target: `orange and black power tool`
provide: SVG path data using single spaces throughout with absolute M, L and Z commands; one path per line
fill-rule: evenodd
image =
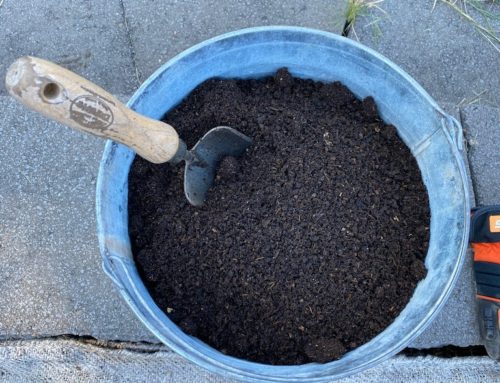
M 487 351 L 490 357 L 496 360 L 500 360 L 500 205 L 486 206 L 472 210 L 471 235 L 471 243 L 474 255 L 474 271 L 476 283 L 478 315 L 479 319 L 480 333 Z

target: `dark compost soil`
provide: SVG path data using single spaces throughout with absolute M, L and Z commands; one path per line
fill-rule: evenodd
M 368 341 L 387 327 L 407 304 L 417 283 L 426 273 L 423 262 L 428 244 L 430 215 L 427 195 L 416 162 L 392 126 L 385 125 L 378 116 L 374 99 L 357 100 L 349 90 L 338 82 L 327 84 L 294 78 L 284 69 L 274 76 L 258 80 L 209 80 L 202 84 L 165 117 L 165 121 L 173 125 L 190 148 L 207 130 L 220 125 L 231 126 L 250 136 L 254 143 L 240 160 L 225 160 L 205 205 L 201 209 L 190 206 L 183 195 L 183 166 L 155 165 L 137 157 L 132 166 L 129 181 L 129 227 L 135 259 L 142 277 L 156 303 L 186 332 L 199 338 L 222 352 L 245 359 L 273 364 L 296 364 L 331 361 Z

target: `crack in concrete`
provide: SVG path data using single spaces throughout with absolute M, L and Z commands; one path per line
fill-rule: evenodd
M 353 22 L 349 22 L 347 18 L 346 18 L 344 23 L 342 31 L 341 36 L 345 37 L 349 37 L 349 35 L 353 26 Z
M 80 336 L 72 334 L 60 334 L 62 335 L 35 337 L 25 337 L 2 339 L 0 341 L 0 348 L 4 343 L 19 342 L 46 341 L 71 341 L 85 345 L 89 345 L 100 348 L 110 350 L 124 350 L 137 353 L 145 353 L 150 354 L 158 352 L 173 352 L 166 346 L 161 343 L 139 342 L 135 342 L 115 340 L 103 340 L 95 338 L 91 336 Z
M 128 43 L 130 51 L 132 63 L 134 68 L 136 81 L 138 88 L 141 84 L 140 77 L 140 73 L 137 65 L 136 54 L 133 44 L 132 39 L 130 27 L 129 27 L 126 14 L 126 9 L 123 0 L 119 0 L 120 5 L 122 12 L 122 16 L 127 36 Z
M 468 172 L 468 175 L 470 180 L 469 185 L 472 190 L 470 191 L 471 195 L 471 199 L 474 207 L 477 203 L 476 191 L 478 188 L 476 177 L 473 167 L 471 165 L 471 152 L 476 149 L 469 143 L 468 128 L 466 125 L 465 120 L 463 109 L 460 106 L 458 109 L 458 117 L 460 125 L 462 128 L 464 139 L 464 155 Z
M 398 354 L 408 357 L 434 356 L 442 358 L 467 357 L 476 356 L 487 356 L 486 349 L 482 345 L 464 347 L 454 346 L 451 345 L 438 348 L 419 349 L 413 348 L 406 348 Z
M 62 334 L 56 336 L 12 338 L 0 340 L 0 348 L 5 343 L 39 341 L 69 341 L 92 346 L 107 350 L 123 350 L 134 353 L 147 354 L 153 354 L 159 352 L 174 352 L 161 343 L 120 341 L 118 340 L 114 341 L 97 339 L 91 336 L 80 336 L 72 334 Z M 464 357 L 477 356 L 487 356 L 484 346 L 479 345 L 463 347 L 449 345 L 441 347 L 422 349 L 410 348 L 406 348 L 398 354 L 408 357 L 434 356 L 442 358 Z

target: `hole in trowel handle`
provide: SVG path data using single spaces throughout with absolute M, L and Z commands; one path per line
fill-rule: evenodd
M 50 102 L 58 98 L 61 93 L 61 88 L 58 83 L 52 82 L 48 82 L 50 83 L 45 84 L 42 90 L 42 95 L 44 99 Z

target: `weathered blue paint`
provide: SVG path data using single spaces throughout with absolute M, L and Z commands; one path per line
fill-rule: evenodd
M 364 370 L 394 355 L 423 331 L 445 303 L 456 280 L 465 256 L 469 227 L 469 195 L 462 149 L 462 130 L 457 121 L 445 114 L 431 98 L 412 78 L 391 62 L 374 51 L 348 39 L 326 32 L 294 27 L 265 27 L 241 30 L 208 40 L 180 54 L 161 67 L 142 85 L 128 103 L 131 108 L 150 117 L 159 119 L 200 83 L 211 77 L 240 78 L 255 78 L 270 74 L 282 67 L 287 67 L 295 76 L 328 82 L 339 80 L 351 89 L 358 97 L 373 96 L 385 121 L 396 126 L 400 135 L 416 157 L 428 190 L 432 212 L 430 245 L 426 258 L 428 275 L 417 287 L 411 301 L 395 321 L 383 332 L 366 344 L 348 353 L 340 360 L 325 364 L 309 364 L 297 366 L 273 366 L 254 363 L 224 355 L 200 341 L 183 333 L 155 304 L 140 279 L 132 258 L 127 227 L 128 222 L 127 201 L 128 185 L 127 180 L 134 153 L 124 146 L 111 142 L 107 143 L 100 168 L 97 189 L 97 215 L 99 240 L 104 269 L 114 282 L 129 305 L 142 322 L 164 343 L 189 360 L 214 372 L 249 382 L 325 382 Z

